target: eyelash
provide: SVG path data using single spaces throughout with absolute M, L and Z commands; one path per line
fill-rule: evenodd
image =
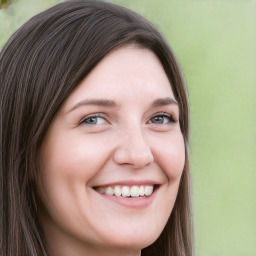
M 150 118 L 150 122 L 153 118 L 159 117 L 168 118 L 168 123 L 160 123 L 161 124 L 169 124 L 174 123 L 176 122 L 171 114 L 165 112 L 161 112 L 154 115 L 154 116 Z M 155 123 L 158 124 L 159 124 L 159 123 Z
M 95 113 L 97 114 L 93 114 L 86 117 L 81 120 L 80 124 L 91 125 L 95 125 L 97 124 L 92 124 L 86 123 L 86 121 L 93 118 L 97 118 L 99 117 L 105 120 L 106 121 L 107 121 L 105 117 L 106 116 L 100 113 Z
M 166 112 L 161 112 L 156 114 L 149 119 L 149 123 L 160 125 L 161 124 L 167 124 L 174 123 L 176 122 L 171 114 L 165 113 Z M 98 125 L 100 124 L 95 124 L 85 123 L 90 119 L 97 118 L 99 117 L 103 119 L 107 122 L 108 122 L 105 116 L 106 115 L 104 115 L 100 113 L 96 113 L 88 116 L 84 118 L 80 121 L 80 126 L 81 124 L 90 125 Z M 153 123 L 152 120 L 153 119 L 159 117 L 167 118 L 169 122 L 165 123 Z

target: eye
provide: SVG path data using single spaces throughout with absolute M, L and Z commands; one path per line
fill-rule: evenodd
M 152 117 L 149 121 L 149 123 L 156 124 L 166 124 L 175 123 L 175 121 L 171 115 L 166 113 L 160 113 Z
M 91 125 L 101 125 L 107 123 L 106 119 L 99 114 L 95 114 L 84 118 L 80 123 L 80 124 Z

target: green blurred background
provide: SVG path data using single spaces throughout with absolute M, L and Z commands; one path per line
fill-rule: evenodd
M 190 98 L 191 112 L 191 140 L 190 147 L 192 167 L 194 216 L 195 222 L 195 256 L 256 256 L 256 250 L 256 122 L 256 1 L 217 1 L 125 0 L 113 0 L 112 2 L 131 8 L 152 21 L 163 33 L 167 38 L 178 58 L 184 71 L 188 85 Z M 10 7 L 0 11 L 0 49 L 4 44 L 10 35 L 23 23 L 33 15 L 59 2 L 55 0 L 14 0 Z

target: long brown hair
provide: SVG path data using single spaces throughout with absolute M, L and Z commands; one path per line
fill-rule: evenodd
M 95 0 L 87 1 L 70 1 L 59 4 L 35 16 L 14 33 L 0 53 L 1 117 L 1 206 L 0 212 L 1 216 L 1 256 L 20 255 L 25 256 L 47 255 L 47 250 L 37 216 L 37 206 L 35 197 L 34 180 L 37 175 L 36 160 L 37 153 L 52 120 L 63 103 L 74 89 L 82 80 L 111 50 L 131 43 L 149 49 L 157 55 L 170 81 L 174 95 L 179 103 L 180 113 L 180 124 L 185 143 L 186 155 L 186 161 L 175 205 L 168 221 L 162 233 L 155 243 L 142 250 L 142 255 L 153 256 L 192 256 L 192 227 L 190 197 L 189 163 L 187 150 L 189 133 L 189 111 L 187 91 L 182 72 L 176 59 L 169 45 L 159 31 L 148 21 L 139 15 L 125 8 L 113 4 Z

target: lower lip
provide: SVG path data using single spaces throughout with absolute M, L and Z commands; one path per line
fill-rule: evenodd
M 138 209 L 142 209 L 148 207 L 153 201 L 156 195 L 157 190 L 156 188 L 150 196 L 138 197 L 139 198 L 128 197 L 124 197 L 120 196 L 120 197 L 115 196 L 111 196 L 97 192 L 99 194 L 103 197 L 116 203 L 127 207 Z

